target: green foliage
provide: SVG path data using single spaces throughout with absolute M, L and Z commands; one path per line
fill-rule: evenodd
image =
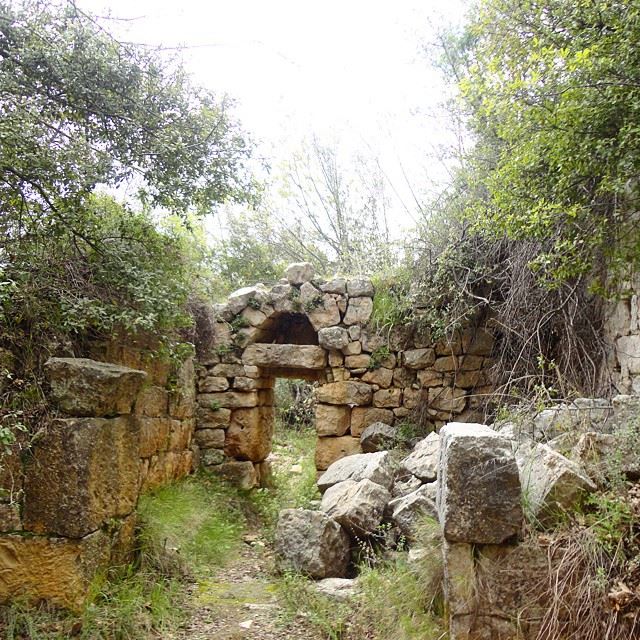
M 478 143 L 469 162 L 469 181 L 476 194 L 466 211 L 483 231 L 522 240 L 541 242 L 541 251 L 531 263 L 549 287 L 582 275 L 598 278 L 605 266 L 611 275 L 622 274 L 640 262 L 640 240 L 636 231 L 638 196 L 637 174 L 640 158 L 638 127 L 640 98 L 639 65 L 635 43 L 640 35 L 640 8 L 637 3 L 619 0 L 538 2 L 534 0 L 515 3 L 504 0 L 482 0 L 456 47 L 454 68 Z
M 398 324 L 402 324 L 410 318 L 413 310 L 410 297 L 411 273 L 408 269 L 400 267 L 383 273 L 378 273 L 371 278 L 375 289 L 375 295 L 373 299 L 373 307 L 371 322 L 378 332 L 387 331 Z
M 54 4 L 37 0 L 26 0 L 20 7 L 4 0 L 0 5 L 0 87 L 2 94 L 0 137 L 2 184 L 0 188 L 0 207 L 6 215 L 3 231 L 14 239 L 29 232 L 34 224 L 47 224 L 53 218 L 64 224 L 72 213 L 83 209 L 98 184 L 118 185 L 135 178 L 141 201 L 152 207 L 163 207 L 179 214 L 192 210 L 205 214 L 219 201 L 247 198 L 249 181 L 243 166 L 249 150 L 237 126 L 227 117 L 227 104 L 192 86 L 181 68 L 171 68 L 146 48 L 122 44 L 110 36 L 92 17 L 80 11 L 73 3 Z
M 301 380 L 277 379 L 275 387 L 275 402 L 278 426 L 284 430 L 301 431 L 307 431 L 315 426 L 315 404 L 314 387 L 308 382 Z
M 163 565 L 172 558 L 186 571 L 199 575 L 208 571 L 212 565 L 219 565 L 235 551 L 240 541 L 240 535 L 246 523 L 245 495 L 218 479 L 204 475 L 161 488 L 141 498 L 138 509 L 142 523 L 143 537 L 146 546 L 155 556 L 154 562 Z

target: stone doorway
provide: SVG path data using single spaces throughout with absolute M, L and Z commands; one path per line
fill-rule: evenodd
M 325 470 L 336 459 L 360 452 L 360 435 L 367 426 L 378 421 L 394 426 L 408 418 L 418 407 L 434 429 L 451 420 L 475 422 L 481 420 L 476 399 L 492 389 L 489 374 L 493 337 L 481 327 L 462 331 L 446 342 L 432 342 L 430 335 L 410 326 L 398 328 L 394 335 L 379 336 L 368 325 L 373 311 L 374 287 L 368 278 L 315 280 L 310 264 L 298 264 L 288 267 L 285 278 L 270 289 L 260 284 L 233 292 L 225 304 L 216 306 L 212 323 L 213 343 L 208 353 L 199 356 L 198 403 L 196 434 L 201 464 L 247 488 L 263 482 L 269 473 L 268 462 L 274 423 L 274 386 L 276 378 L 293 378 L 317 381 L 316 416 L 317 443 L 315 459 L 317 471 Z

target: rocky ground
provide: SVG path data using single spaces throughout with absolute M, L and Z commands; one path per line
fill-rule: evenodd
M 303 619 L 287 620 L 278 602 L 276 581 L 272 572 L 272 555 L 266 541 L 256 532 L 244 536 L 242 547 L 235 558 L 224 567 L 216 569 L 211 576 L 189 585 L 186 603 L 187 619 L 176 633 L 169 640 L 292 640 L 320 640 L 320 635 Z

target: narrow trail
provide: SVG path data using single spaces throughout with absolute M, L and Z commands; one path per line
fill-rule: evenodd
M 282 615 L 282 610 L 278 602 L 276 584 L 271 572 L 272 564 L 272 555 L 266 541 L 256 532 L 244 536 L 241 548 L 235 557 L 226 566 L 216 569 L 210 577 L 190 584 L 186 601 L 187 620 L 170 640 L 320 640 L 321 636 L 303 619 L 298 618 L 287 624 Z

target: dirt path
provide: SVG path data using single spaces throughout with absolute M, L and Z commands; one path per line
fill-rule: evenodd
M 320 640 L 320 636 L 303 619 L 297 619 L 289 624 L 285 623 L 278 601 L 275 582 L 270 572 L 272 565 L 271 553 L 265 541 L 255 534 L 245 535 L 238 556 L 226 566 L 215 570 L 211 577 L 189 586 L 187 605 L 188 619 L 173 638 L 179 640 Z

